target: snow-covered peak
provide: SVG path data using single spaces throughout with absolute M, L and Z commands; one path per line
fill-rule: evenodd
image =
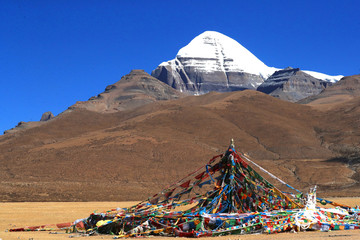
M 189 60 L 186 64 L 196 67 L 200 71 L 209 72 L 216 71 L 237 72 L 241 71 L 253 74 L 260 75 L 265 79 L 278 69 L 268 67 L 254 55 L 235 40 L 218 32 L 212 31 L 206 31 L 195 38 L 187 45 L 180 49 L 176 57 L 182 62 Z
M 180 49 L 175 59 L 161 63 L 158 67 L 165 67 L 169 66 L 173 71 L 180 71 L 181 68 L 201 73 L 210 74 L 208 73 L 223 72 L 225 75 L 233 72 L 242 72 L 259 76 L 262 81 L 266 80 L 271 75 L 280 68 L 269 67 L 239 43 L 233 39 L 225 35 L 215 31 L 206 31 L 196 37 L 186 46 Z M 343 77 L 342 75 L 332 76 L 317 72 L 311 71 L 303 71 L 316 78 L 330 82 L 337 82 Z M 252 84 L 255 88 L 262 83 L 259 81 Z M 190 77 L 186 80 L 190 82 L 195 80 Z

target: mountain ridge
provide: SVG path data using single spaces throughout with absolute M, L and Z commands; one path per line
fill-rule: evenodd
M 130 73 L 124 76 L 117 82 L 106 87 L 104 92 L 92 97 L 87 101 L 77 103 L 69 107 L 69 109 L 73 109 L 80 108 L 98 112 L 111 112 L 122 111 L 132 109 L 155 101 L 162 100 L 176 99 L 182 97 L 182 94 L 155 78 L 152 77 L 143 70 L 132 70 Z
M 318 79 L 315 78 L 303 71 L 298 68 L 293 68 L 289 67 L 283 70 L 279 70 L 274 73 L 265 81 L 257 88 L 257 90 L 286 101 L 296 102 L 307 97 L 312 96 L 319 94 L 322 90 L 332 85 L 332 82 L 329 82 Z
M 157 79 L 152 77 L 143 70 L 133 70 L 128 74 L 124 75 L 118 82 L 107 86 L 103 92 L 90 98 L 86 101 L 79 101 L 68 107 L 69 108 L 57 116 L 70 112 L 76 109 L 84 109 L 96 112 L 105 113 L 111 113 L 119 111 L 123 111 L 133 109 L 152 102 L 164 100 L 177 99 L 185 96 L 184 95 Z M 4 134 L 16 133 L 30 128 L 37 127 L 48 122 L 40 120 L 41 121 L 23 122 L 19 122 L 19 124 L 13 128 L 4 131 Z M 54 115 L 48 116 L 49 112 L 43 114 L 47 115 L 48 121 L 54 119 Z

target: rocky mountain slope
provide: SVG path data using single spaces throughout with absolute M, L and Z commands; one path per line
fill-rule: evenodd
M 314 77 L 302 71 L 298 68 L 292 68 L 290 67 L 285 69 L 277 71 L 273 74 L 257 88 L 257 90 L 275 97 L 288 101 L 292 102 L 296 102 L 307 97 L 319 94 L 323 90 L 327 87 L 333 83 L 314 78 Z
M 354 75 L 352 76 L 348 76 L 343 78 L 332 86 L 325 89 L 319 94 L 303 99 L 298 103 L 304 104 L 308 104 L 319 108 L 320 109 L 324 108 L 328 108 L 340 103 L 343 103 L 352 99 L 360 96 L 360 75 Z
M 179 91 L 194 95 L 203 94 L 212 91 L 225 92 L 248 89 L 255 89 L 267 79 L 272 74 L 279 69 L 267 66 L 249 51 L 234 40 L 220 33 L 212 31 L 206 31 L 195 38 L 186 46 L 180 49 L 175 59 L 162 63 L 152 72 L 152 76 L 171 86 Z M 342 76 L 332 76 L 312 71 L 304 71 L 308 74 L 320 79 L 332 82 L 339 80 Z
M 226 149 L 230 139 L 234 138 L 238 150 L 246 153 L 262 166 L 299 189 L 306 191 L 316 183 L 319 187 L 319 195 L 356 195 L 360 194 L 358 169 L 355 160 L 351 166 L 341 149 L 356 149 L 353 143 L 359 143 L 358 124 L 358 111 L 349 111 L 359 103 L 355 102 L 336 107 L 330 112 L 317 110 L 308 106 L 283 101 L 259 92 L 249 91 L 225 93 L 211 93 L 200 96 L 192 96 L 166 101 L 158 101 L 127 110 L 107 113 L 90 111 L 85 108 L 74 108 L 40 126 L 12 134 L 0 136 L 0 173 L 2 180 L 0 185 L 1 201 L 83 201 L 138 200 L 143 199 L 196 168 L 203 165 L 214 155 L 221 153 Z M 339 133 L 343 134 L 342 139 L 337 138 Z
M 153 102 L 161 100 L 177 99 L 184 95 L 170 87 L 142 70 L 132 70 L 130 73 L 124 76 L 117 82 L 111 85 L 107 86 L 104 92 L 91 98 L 87 101 L 77 103 L 68 109 L 86 109 L 92 111 L 107 113 L 112 112 L 128 110 Z

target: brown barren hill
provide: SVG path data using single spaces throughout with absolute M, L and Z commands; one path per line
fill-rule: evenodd
M 320 94 L 313 96 L 309 97 L 299 101 L 298 103 L 311 105 L 321 110 L 327 110 L 338 104 L 343 103 L 347 101 L 352 99 L 352 98 L 360 96 L 360 75 L 354 75 L 352 76 L 348 76 L 343 78 L 339 81 L 333 85 L 323 90 Z
M 338 152 L 334 151 L 335 142 L 330 138 L 324 138 L 324 129 L 334 129 L 329 120 L 325 126 L 328 116 L 322 112 L 308 106 L 283 101 L 259 92 L 249 90 L 248 91 L 225 93 L 210 93 L 205 95 L 184 97 L 176 100 L 158 101 L 127 110 L 110 112 L 90 111 L 84 107 L 74 107 L 43 125 L 13 134 L 7 134 L 0 137 L 0 173 L 2 180 L 0 185 L 1 201 L 109 201 L 140 200 L 154 194 L 169 184 L 186 175 L 190 171 L 206 164 L 211 157 L 223 152 L 229 144 L 229 139 L 234 138 L 237 150 L 246 153 L 258 163 L 289 183 L 303 191 L 316 184 L 320 186 L 319 195 L 359 195 L 359 189 L 355 175 L 357 170 L 342 161 L 328 161 L 336 159 Z M 336 114 L 341 115 L 341 109 Z

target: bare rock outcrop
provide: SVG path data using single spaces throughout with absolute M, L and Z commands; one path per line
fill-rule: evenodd
M 46 121 L 50 120 L 54 118 L 54 116 L 52 112 L 49 111 L 44 113 L 43 114 L 40 120 L 41 121 Z
M 293 68 L 289 67 L 282 70 L 277 71 L 272 75 L 263 83 L 256 89 L 259 91 L 281 99 L 292 102 L 296 102 L 307 97 L 319 94 L 323 90 L 327 87 L 333 83 L 314 78 L 314 77 L 302 71 L 298 68 Z

